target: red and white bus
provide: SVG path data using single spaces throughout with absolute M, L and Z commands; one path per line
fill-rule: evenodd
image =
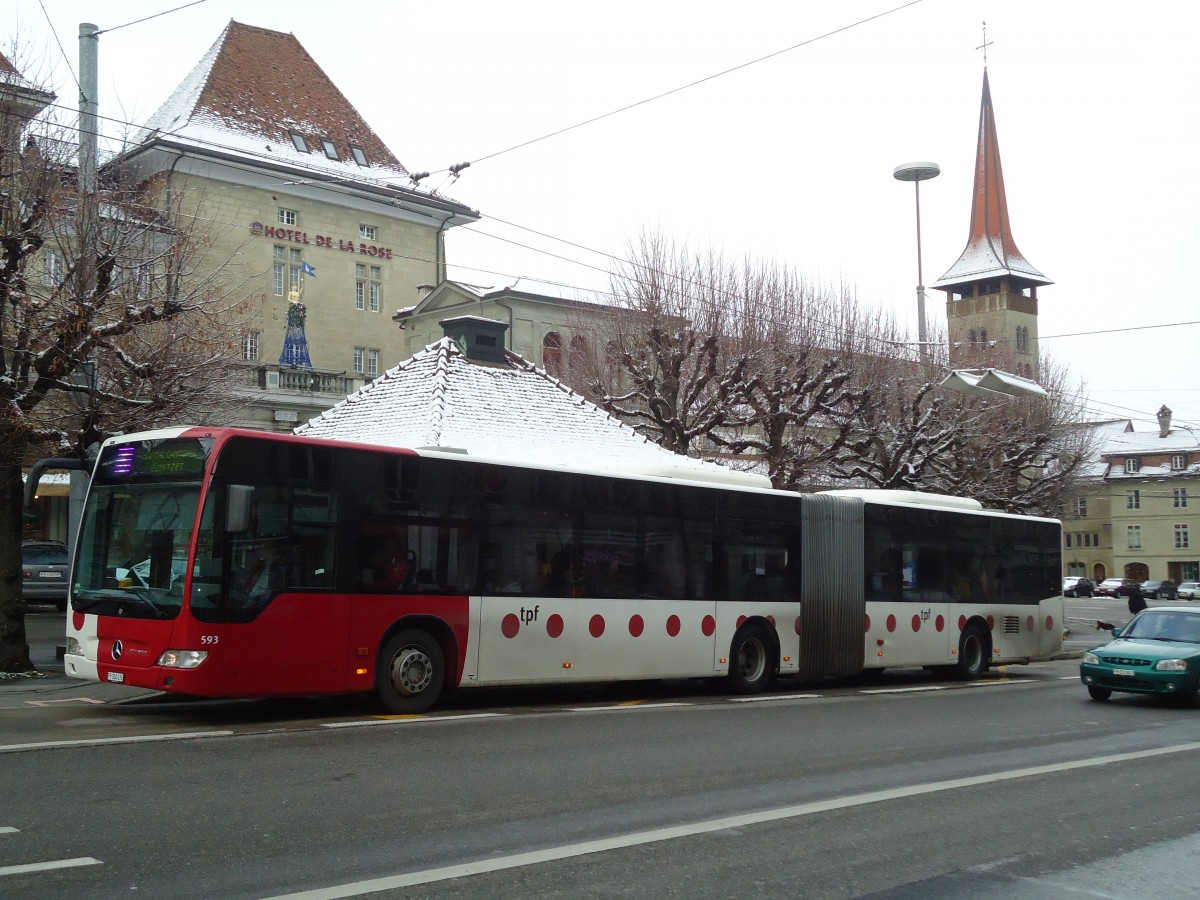
M 374 692 L 392 713 L 423 712 L 447 689 L 481 686 L 724 676 L 736 692 L 760 692 L 778 676 L 842 676 L 885 667 L 939 666 L 974 679 L 990 665 L 1044 659 L 1061 649 L 1060 523 L 984 510 L 974 501 L 897 492 L 832 492 L 804 495 L 744 485 L 530 466 L 446 451 L 403 450 L 233 429 L 180 428 L 125 436 L 104 443 L 91 478 L 73 562 L 65 668 L 74 677 L 209 697 L 258 697 Z

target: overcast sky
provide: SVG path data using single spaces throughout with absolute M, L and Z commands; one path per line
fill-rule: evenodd
M 920 191 L 924 281 L 932 284 L 956 261 L 966 242 L 982 80 L 982 21 L 987 21 L 988 66 L 1013 233 L 1025 258 L 1056 283 L 1039 290 L 1041 347 L 1085 385 L 1094 418 L 1133 417 L 1139 430 L 1150 429 L 1160 405 L 1172 407 L 1177 423 L 1200 424 L 1200 307 L 1193 273 L 1200 243 L 1195 54 L 1200 8 L 1193 0 L 1091 0 L 842 0 L 838 2 L 667 0 L 459 0 L 440 4 L 210 0 L 137 24 L 125 24 L 183 5 L 186 0 L 3 0 L 6 53 L 19 35 L 25 71 L 75 105 L 79 22 L 114 30 L 100 36 L 100 115 L 139 123 L 148 118 L 214 42 L 230 19 L 293 34 L 409 170 L 436 172 L 423 183 L 482 212 L 480 224 L 452 231 L 448 244 L 454 279 L 497 286 L 519 276 L 600 291 L 608 287 L 606 254 L 619 254 L 645 228 L 736 258 L 748 253 L 790 265 L 815 281 L 851 283 L 865 303 L 890 306 L 915 323 L 916 233 L 913 187 L 891 177 L 897 164 L 935 160 L 943 173 Z M 702 83 L 535 143 L 519 145 L 704 79 Z M 944 293 L 931 291 L 931 324 L 944 328 Z M 444 170 L 464 160 L 474 164 L 452 183 Z M 279 87 L 286 91 L 288 60 L 280 59 Z

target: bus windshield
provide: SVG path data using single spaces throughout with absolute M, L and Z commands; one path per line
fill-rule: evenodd
M 97 465 L 82 521 L 72 586 L 73 606 L 77 611 L 137 618 L 174 618 L 182 605 L 189 544 L 195 523 L 199 494 L 210 442 L 193 439 L 167 439 L 117 445 L 105 449 Z

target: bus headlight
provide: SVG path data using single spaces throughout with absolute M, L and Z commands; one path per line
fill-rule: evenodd
M 83 649 L 78 639 L 68 636 L 66 645 L 65 654 L 72 655 L 83 656 Z
M 195 669 L 204 662 L 208 655 L 207 651 L 193 650 L 181 650 L 171 649 L 163 652 L 157 660 L 157 665 L 164 667 L 186 669 Z
M 1098 657 L 1092 652 L 1085 652 L 1083 659 L 1083 663 L 1091 665 L 1097 665 L 1100 661 Z
M 1170 671 L 1174 672 L 1187 671 L 1187 661 L 1183 659 L 1166 659 L 1158 662 L 1154 668 L 1159 671 Z

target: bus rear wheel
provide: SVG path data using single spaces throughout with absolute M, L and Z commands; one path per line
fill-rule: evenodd
M 380 653 L 376 676 L 376 692 L 382 704 L 388 711 L 398 714 L 410 714 L 424 712 L 438 699 L 445 681 L 444 655 L 440 644 L 427 632 L 413 629 L 399 632 L 387 641 Z
M 986 671 L 988 664 L 988 644 L 986 633 L 978 624 L 969 624 L 960 635 L 958 661 L 955 667 L 955 674 L 960 680 L 969 681 L 977 679 Z
M 754 625 L 741 629 L 735 636 L 731 646 L 729 666 L 729 682 L 735 693 L 751 694 L 760 692 L 767 688 L 774 678 L 775 668 L 773 643 L 764 627 Z

